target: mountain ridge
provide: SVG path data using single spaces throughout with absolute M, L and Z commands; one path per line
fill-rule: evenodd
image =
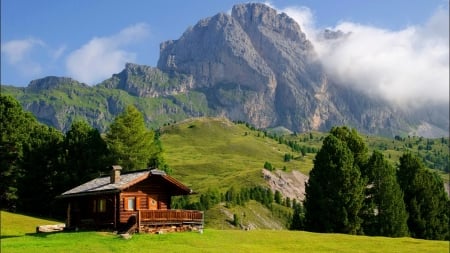
M 160 48 L 160 57 L 156 67 L 127 63 L 122 71 L 94 86 L 90 87 L 70 78 L 48 77 L 34 80 L 24 89 L 9 87 L 2 93 L 14 95 L 27 110 L 32 111 L 40 120 L 65 131 L 76 117 L 86 118 L 101 130 L 105 130 L 104 122 L 120 113 L 127 104 L 135 104 L 144 113 L 148 125 L 156 126 L 194 116 L 224 116 L 233 120 L 249 122 L 259 128 L 284 127 L 297 133 L 314 130 L 326 131 L 335 125 L 348 125 L 366 133 L 389 136 L 419 133 L 427 137 L 447 135 L 449 126 L 448 110 L 445 106 L 421 108 L 416 110 L 400 108 L 376 97 L 371 97 L 343 85 L 339 85 L 327 75 L 318 58 L 312 44 L 295 21 L 284 13 L 279 13 L 267 5 L 253 3 L 235 5 L 230 14 L 221 13 L 201 20 L 182 34 L 179 39 L 162 42 Z M 88 93 L 97 104 L 97 110 L 86 113 L 87 102 L 76 95 L 76 88 Z M 52 115 L 44 115 L 44 111 L 52 111 L 56 114 L 63 112 L 64 117 L 49 119 Z M 93 94 L 98 94 L 99 98 L 93 98 Z

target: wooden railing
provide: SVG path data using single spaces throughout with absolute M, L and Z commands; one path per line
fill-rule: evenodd
M 190 222 L 203 223 L 203 212 L 194 210 L 138 210 L 138 220 L 141 222 Z
M 130 223 L 130 218 L 135 220 L 132 223 L 136 222 L 139 226 L 145 224 L 149 225 L 178 224 L 185 224 L 189 223 L 203 225 L 203 212 L 194 210 L 139 210 L 135 211 L 122 211 L 120 217 L 120 223 Z

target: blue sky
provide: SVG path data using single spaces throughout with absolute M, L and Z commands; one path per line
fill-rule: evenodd
M 212 1 L 200 0 L 166 0 L 162 1 L 138 0 L 1 0 L 1 83 L 18 86 L 26 86 L 31 80 L 51 75 L 58 76 L 67 76 L 91 85 L 96 84 L 122 70 L 126 62 L 155 66 L 159 55 L 159 44 L 166 40 L 179 38 L 188 27 L 196 24 L 200 19 L 215 15 L 219 12 L 229 12 L 234 4 L 249 1 L 229 0 Z M 420 62 L 420 66 L 416 65 L 394 72 L 408 75 L 408 71 L 426 71 L 435 65 L 448 67 L 448 49 L 443 48 L 442 41 L 448 41 L 448 0 L 374 0 L 370 1 L 352 0 L 327 1 L 323 0 L 274 0 L 265 2 L 280 11 L 286 12 L 298 21 L 311 40 L 316 41 L 318 53 L 334 66 L 326 66 L 330 73 L 344 82 L 357 83 L 361 75 L 365 75 L 364 70 L 359 73 L 349 73 L 334 67 L 342 63 L 335 60 L 348 52 L 351 45 L 351 53 L 369 41 L 382 41 L 374 44 L 372 58 L 379 59 L 378 55 L 404 52 L 396 58 L 387 59 L 388 62 L 403 61 Z M 325 28 L 339 29 L 348 32 L 358 32 L 361 36 L 341 45 L 326 45 L 314 40 L 317 33 Z M 439 82 L 439 91 L 448 90 L 448 72 L 433 73 L 442 77 L 438 80 L 427 79 L 423 82 Z M 378 86 L 373 92 L 383 93 L 386 83 L 408 82 L 408 80 L 391 80 L 388 76 L 387 80 L 374 80 Z M 355 54 L 353 58 L 365 58 Z M 387 62 L 378 62 L 379 67 Z M 407 51 L 411 48 L 419 53 Z M 393 49 L 392 44 L 401 50 Z M 336 48 L 343 49 L 337 53 Z

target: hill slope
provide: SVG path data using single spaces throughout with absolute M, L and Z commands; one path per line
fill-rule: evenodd
M 247 124 L 234 123 L 224 118 L 194 118 L 166 126 L 161 129 L 161 139 L 163 146 L 165 159 L 172 169 L 173 176 L 179 178 L 197 192 L 204 193 L 210 188 L 215 188 L 223 193 L 233 185 L 237 188 L 258 186 L 271 187 L 274 191 L 278 190 L 291 198 L 296 195 L 298 200 L 302 200 L 302 194 L 298 194 L 299 189 L 304 189 L 304 181 L 312 168 L 315 153 L 321 146 L 326 133 L 314 132 L 299 134 L 293 134 L 269 138 L 267 133 L 249 128 Z M 398 137 L 392 139 L 373 136 L 364 136 L 366 144 L 370 150 L 380 150 L 393 165 L 397 163 L 400 156 L 405 152 L 412 152 L 420 157 L 426 166 L 439 172 L 443 175 L 444 181 L 448 183 L 448 176 L 449 166 L 447 162 L 449 157 L 449 138 L 428 139 L 421 137 L 412 136 L 405 138 Z M 272 172 L 263 169 L 265 161 L 271 163 L 276 170 Z M 304 156 L 301 151 L 294 151 L 287 143 L 290 142 L 294 143 L 303 149 Z M 285 161 L 285 154 L 293 155 L 291 160 Z
M 284 162 L 284 154 L 293 152 L 288 146 L 280 144 L 273 139 L 264 136 L 262 132 L 249 129 L 245 124 L 235 124 L 224 118 L 194 118 L 162 128 L 161 140 L 163 144 L 165 159 L 172 169 L 174 176 L 178 177 L 198 191 L 206 191 L 208 187 L 215 187 L 220 190 L 225 190 L 232 186 L 239 187 L 244 186 L 249 187 L 262 185 L 266 186 L 262 171 L 265 161 L 269 162 L 276 168 L 281 169 L 285 166 L 287 171 L 294 170 L 309 171 L 312 163 L 312 155 L 310 154 L 298 160 L 293 160 L 289 162 Z

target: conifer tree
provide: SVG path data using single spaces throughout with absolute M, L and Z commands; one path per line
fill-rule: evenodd
M 0 125 L 0 201 L 2 208 L 12 211 L 15 211 L 18 203 L 18 181 L 23 174 L 20 170 L 20 164 L 23 157 L 23 146 L 29 141 L 30 135 L 33 130 L 38 124 L 37 120 L 29 112 L 25 112 L 17 100 L 10 96 L 6 96 L 0 95 L 0 117 L 1 115 Z
M 158 147 L 155 147 L 154 142 L 154 132 L 147 129 L 142 114 L 133 106 L 128 106 L 123 113 L 116 117 L 110 128 L 106 134 L 106 142 L 113 158 L 114 163 L 121 165 L 125 171 L 128 171 L 142 169 L 147 167 L 158 153 Z
M 304 217 L 303 206 L 302 208 L 301 204 L 297 204 L 293 207 L 294 209 L 293 215 L 292 217 L 292 221 L 290 225 L 290 230 L 300 230 L 304 228 Z
M 317 154 L 314 160 L 314 166 L 310 173 L 310 177 L 306 187 L 306 193 L 305 206 L 306 212 L 305 217 L 307 230 L 318 232 L 331 232 L 355 234 L 360 232 L 361 226 L 361 220 L 358 215 L 361 208 L 364 197 L 364 183 L 361 178 L 359 169 L 354 165 L 354 156 L 346 143 L 333 135 L 329 135 L 324 139 L 322 147 Z
M 364 170 L 367 160 L 368 149 L 364 141 L 355 129 L 351 129 L 345 126 L 339 127 L 334 127 L 330 130 L 330 134 L 334 135 L 337 138 L 346 143 L 347 147 L 349 148 L 353 155 L 354 159 L 354 164 L 359 167 L 357 169 Z
M 407 219 L 408 218 L 403 199 L 403 194 L 398 183 L 394 169 L 379 151 L 374 151 L 368 162 L 365 170 L 367 174 L 363 175 L 368 179 L 368 184 L 366 188 L 366 197 L 364 201 L 364 209 L 362 216 L 364 220 L 363 225 L 364 233 L 370 235 L 397 237 L 405 236 L 408 234 Z
M 404 201 L 409 215 L 408 222 L 408 226 L 411 236 L 417 238 L 442 240 L 444 239 L 449 240 L 449 200 L 444 188 L 442 180 L 439 175 L 424 168 L 422 162 L 415 156 L 410 153 L 405 153 L 400 159 L 399 168 L 397 174 L 399 183 L 404 193 Z
M 85 121 L 74 121 L 64 138 L 63 145 L 65 162 L 64 169 L 65 169 L 62 180 L 67 190 L 86 181 L 99 176 L 101 172 L 106 172 L 111 164 L 107 161 L 108 153 L 107 147 L 98 130 L 92 127 Z
M 276 190 L 274 195 L 274 199 L 275 203 L 280 204 L 281 204 L 282 197 L 280 192 L 277 190 Z
M 54 211 L 55 197 L 61 193 L 63 189 L 57 188 L 61 185 L 57 177 L 60 173 L 61 168 L 62 146 L 63 137 L 62 133 L 55 129 L 44 125 L 38 125 L 30 132 L 30 138 L 23 148 L 23 157 L 21 161 L 21 172 L 23 175 L 18 182 L 19 188 L 18 193 L 20 202 L 17 208 L 23 212 L 28 212 L 43 216 L 52 216 Z

